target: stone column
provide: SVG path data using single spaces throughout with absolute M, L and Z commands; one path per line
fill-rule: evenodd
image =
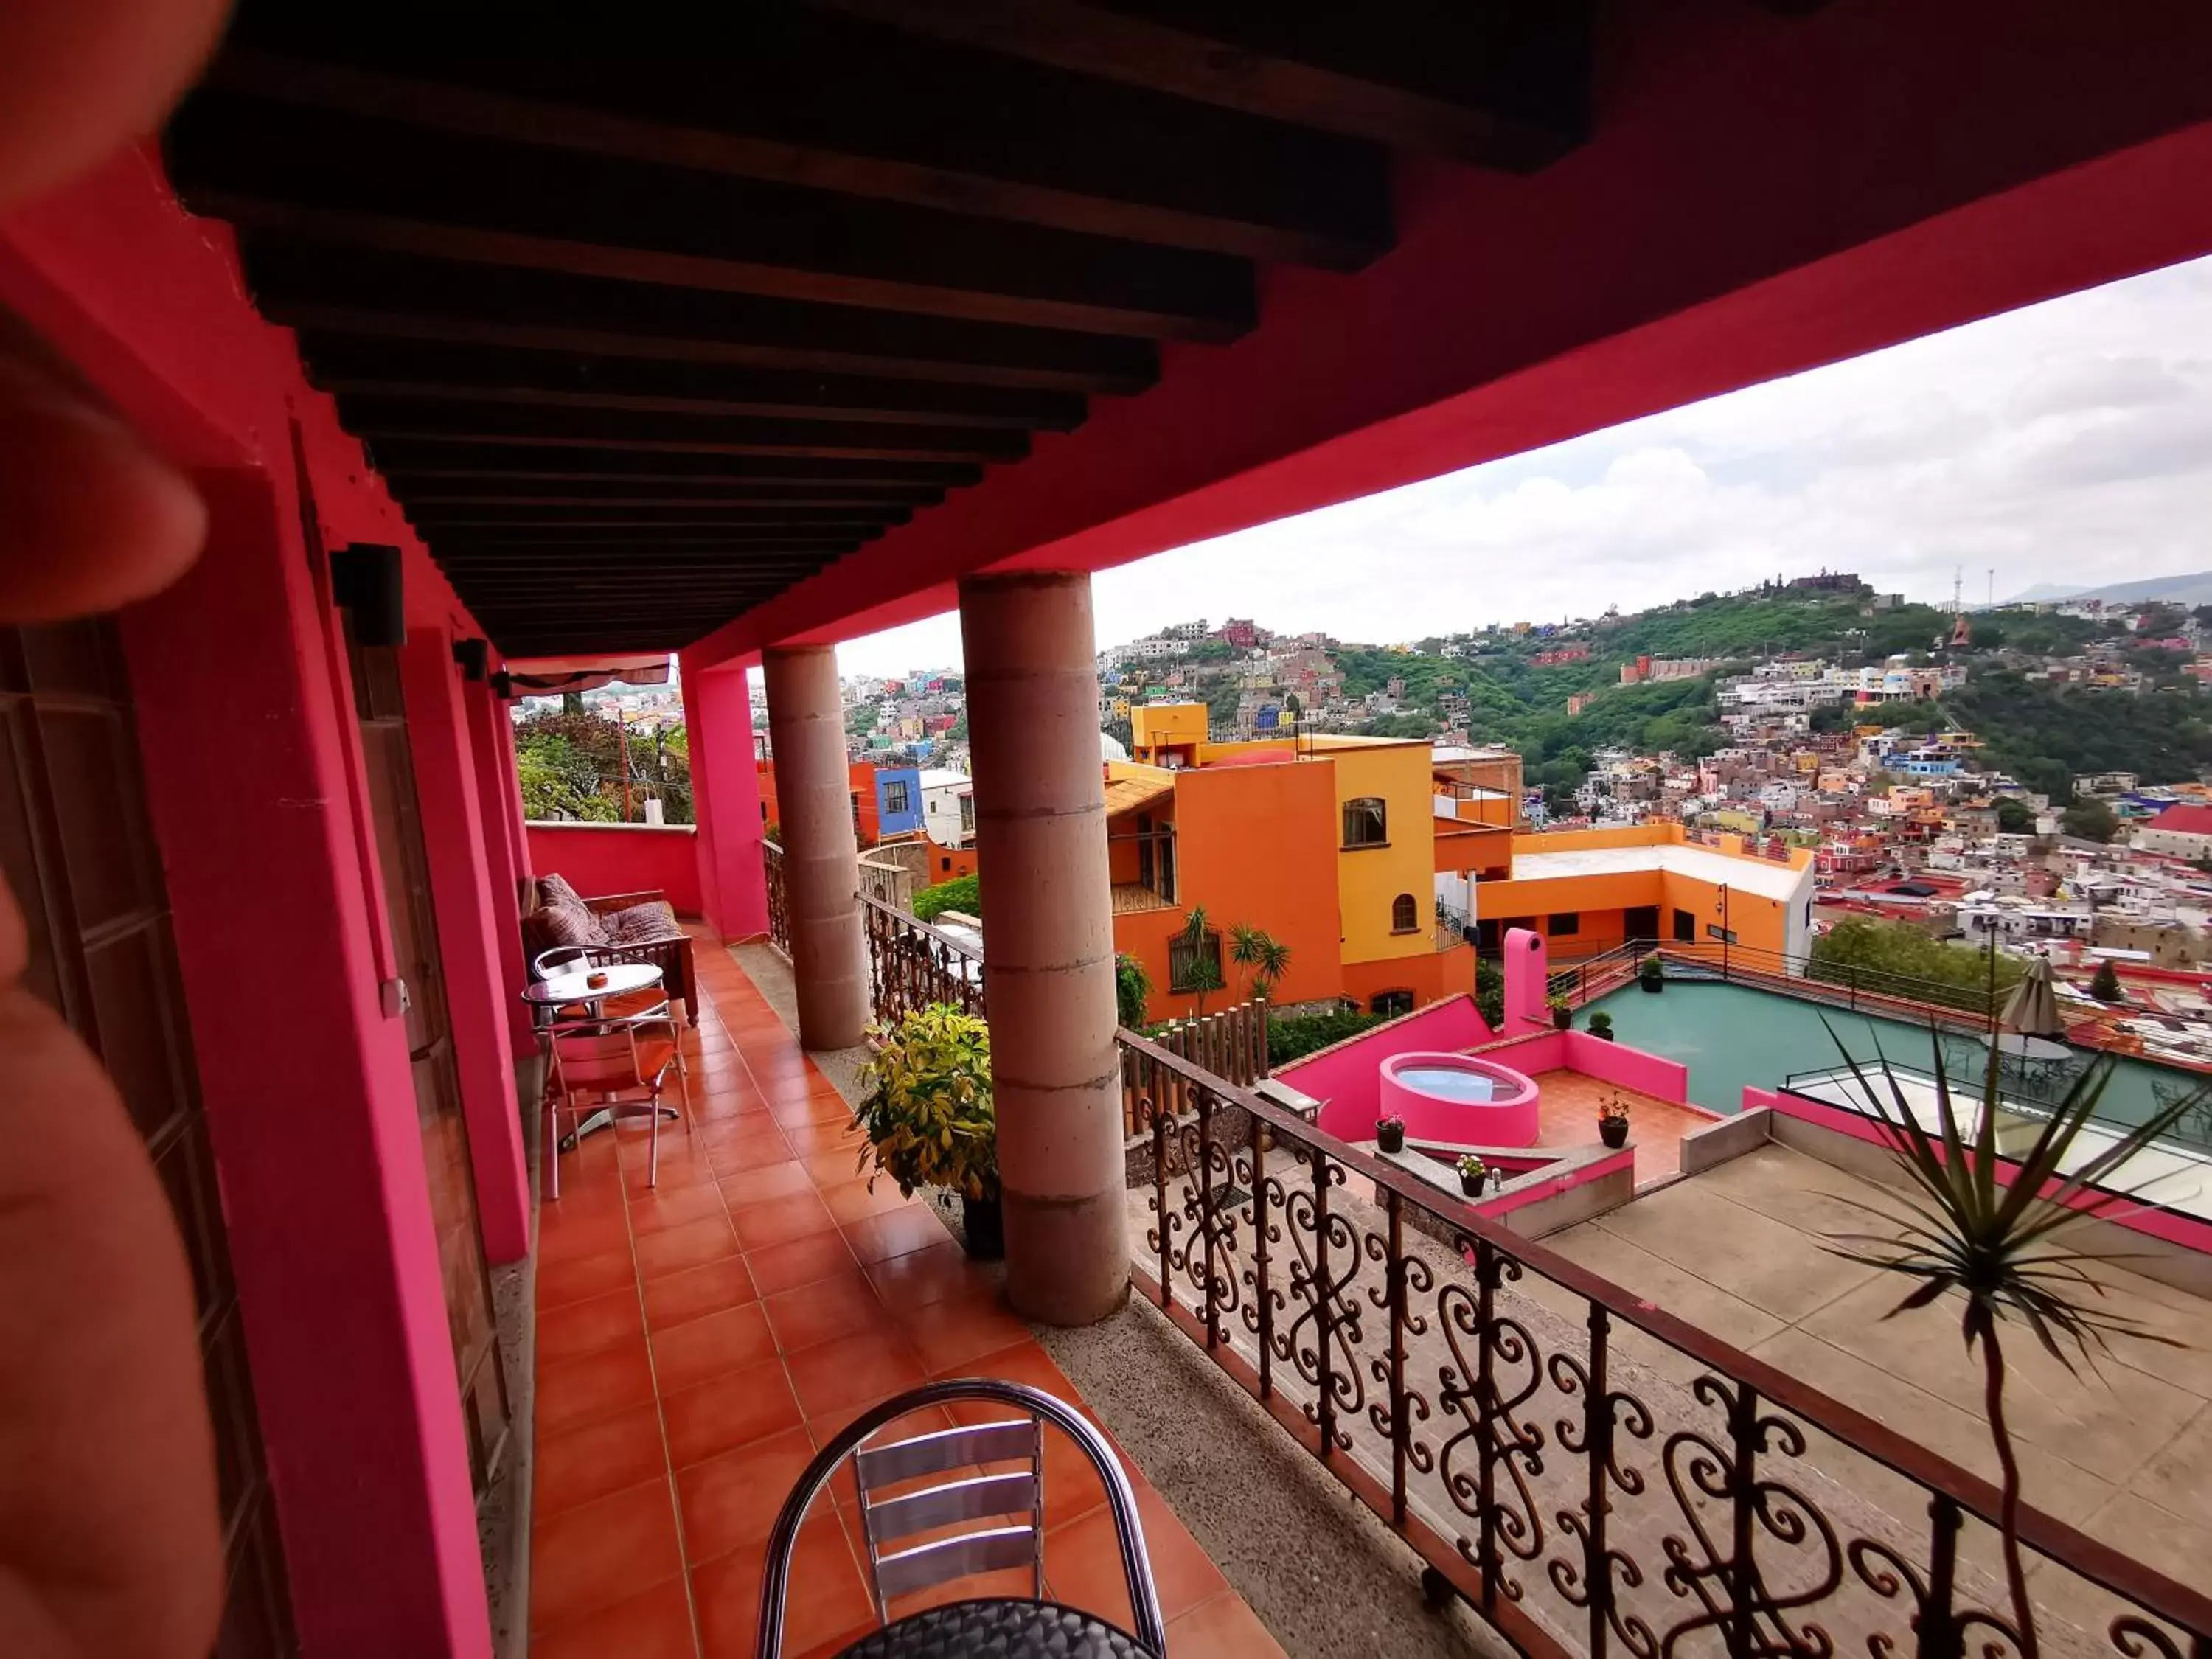
M 1090 580 L 1086 574 L 1027 574 L 969 578 L 959 586 L 986 945 L 985 986 L 990 1019 L 1011 1305 L 1024 1316 L 1064 1326 L 1097 1322 L 1121 1305 L 1128 1281 L 1109 883 Z
M 861 1043 L 871 1013 L 861 920 L 857 898 L 857 845 L 851 811 L 846 739 L 834 652 L 826 646 L 769 647 L 763 655 L 801 1042 L 808 1049 L 842 1049 Z

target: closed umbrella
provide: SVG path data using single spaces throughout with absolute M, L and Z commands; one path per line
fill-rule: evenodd
M 2063 1042 L 2066 1028 L 2057 1006 L 2048 959 L 2040 956 L 2031 957 L 2026 973 L 2011 994 L 1998 1021 L 2003 1035 L 1996 1040 L 2001 1051 L 2029 1058 L 2056 1058 L 2068 1052 Z

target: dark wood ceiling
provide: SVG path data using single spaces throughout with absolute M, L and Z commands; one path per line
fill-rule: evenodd
M 587 30 L 551 9 L 524 32 L 464 42 L 452 12 L 376 12 L 249 0 L 208 79 L 167 131 L 168 166 L 186 205 L 235 226 L 253 296 L 267 318 L 295 329 L 311 379 L 329 392 L 463 599 L 510 656 L 684 645 L 1027 453 L 1033 436 L 1074 429 L 1095 398 L 1139 394 L 1158 378 L 1161 342 L 1225 343 L 1255 325 L 1262 263 L 1356 270 L 1391 248 L 1393 160 L 1407 151 L 1515 172 L 1540 168 L 1583 137 L 1591 56 L 1588 0 L 1389 0 L 1273 6 L 1218 0 L 764 0 L 721 10 L 632 4 Z

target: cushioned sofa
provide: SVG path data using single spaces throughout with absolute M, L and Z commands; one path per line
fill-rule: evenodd
M 699 1015 L 694 985 L 691 939 L 684 931 L 664 893 L 651 890 L 586 898 L 578 895 L 566 879 L 556 873 L 522 883 L 523 933 L 526 961 L 533 963 L 541 952 L 556 946 L 571 945 L 586 949 L 595 963 L 646 962 L 660 968 L 666 996 L 683 1000 L 690 1024 L 697 1025 Z

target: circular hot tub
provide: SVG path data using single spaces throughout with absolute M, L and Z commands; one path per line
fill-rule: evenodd
M 1527 1075 L 1486 1059 L 1448 1052 L 1413 1052 L 1395 1055 L 1382 1063 L 1380 1082 L 1382 1115 L 1402 1118 L 1411 1138 L 1488 1146 L 1535 1146 L 1539 1137 L 1538 1088 Z

